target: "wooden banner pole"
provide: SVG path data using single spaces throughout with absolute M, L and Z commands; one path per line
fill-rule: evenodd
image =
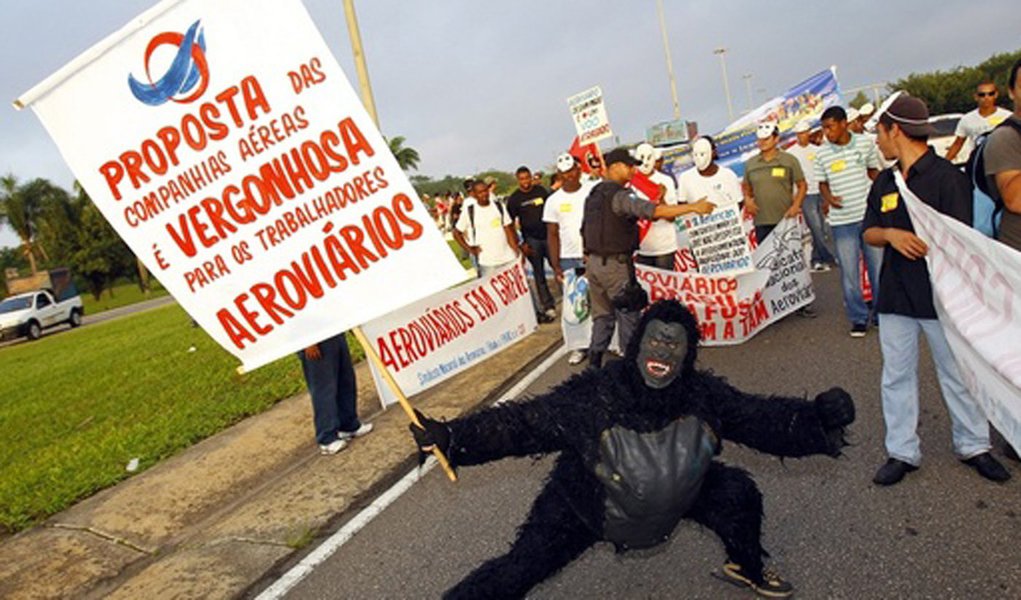
M 360 327 L 354 327 L 352 332 L 364 351 L 366 356 L 377 368 L 382 375 L 386 383 L 413 424 L 421 428 L 422 425 L 415 414 L 414 410 L 390 372 L 382 362 L 375 350 Z M 434 447 L 432 453 L 451 481 L 457 481 L 457 476 L 451 467 L 446 457 L 438 447 Z

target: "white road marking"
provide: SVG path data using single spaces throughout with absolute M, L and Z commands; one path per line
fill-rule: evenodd
M 318 566 L 331 556 L 378 515 L 436 466 L 436 460 L 430 456 L 422 468 L 414 468 L 313 551 L 276 581 L 257 596 L 256 600 L 277 600 L 283 597 Z M 518 396 L 553 365 L 558 360 L 567 353 L 566 346 L 562 345 L 537 367 L 520 380 L 494 403 L 501 403 Z

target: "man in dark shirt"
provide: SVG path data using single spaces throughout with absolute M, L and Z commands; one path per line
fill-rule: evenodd
M 882 172 L 873 183 L 869 192 L 863 226 L 864 242 L 883 249 L 877 311 L 879 315 L 881 348 L 883 356 L 882 397 L 888 459 L 872 480 L 879 485 L 891 485 L 900 481 L 906 473 L 917 469 L 921 459 L 920 441 L 916 431 L 919 412 L 917 369 L 919 330 L 925 334 L 935 363 L 942 394 L 951 418 L 954 449 L 959 458 L 985 478 L 998 482 L 1010 479 L 1010 474 L 990 453 L 989 427 L 985 415 L 964 386 L 936 314 L 928 270 L 924 258 L 928 249 L 924 241 L 915 235 L 911 219 L 897 188 L 893 169 L 900 169 L 909 189 L 925 203 L 942 213 L 970 225 L 972 218 L 972 193 L 967 177 L 946 160 L 937 156 L 927 144 L 927 138 L 933 131 L 926 105 L 918 99 L 903 93 L 875 118 L 879 147 L 886 159 L 897 159 L 897 165 Z
M 545 274 L 545 263 L 552 264 L 546 239 L 546 225 L 542 220 L 545 201 L 550 194 L 543 186 L 537 183 L 528 166 L 521 166 L 515 171 L 519 187 L 507 198 L 507 207 L 512 219 L 516 220 L 524 242 L 522 250 L 528 259 L 534 273 L 535 289 L 537 293 L 536 310 L 541 322 L 550 322 L 557 316 L 554 299 L 549 289 Z
M 1021 132 L 1008 122 L 991 133 L 984 150 L 984 164 L 993 197 L 1003 201 L 1002 219 L 997 234 L 997 240 L 1021 252 Z M 1021 127 L 1021 59 L 1013 64 L 1008 79 L 1008 92 L 1013 102 L 1014 112 L 1008 119 Z

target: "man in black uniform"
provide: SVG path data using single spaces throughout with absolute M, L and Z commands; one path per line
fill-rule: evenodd
M 515 171 L 519 187 L 508 198 L 506 203 L 510 216 L 517 221 L 523 240 L 522 251 L 528 259 L 534 274 L 536 298 L 534 297 L 536 312 L 540 322 L 552 322 L 557 316 L 554 300 L 548 286 L 545 274 L 545 263 L 552 265 L 546 240 L 546 225 L 543 220 L 544 203 L 550 193 L 535 179 L 527 166 L 521 166 Z
M 877 309 L 880 326 L 880 341 L 883 358 L 882 397 L 888 460 L 874 475 L 874 483 L 885 486 L 898 483 L 907 473 L 917 469 L 921 459 L 920 441 L 917 432 L 919 412 L 918 387 L 918 339 L 920 330 L 926 335 L 937 373 L 943 397 L 951 417 L 954 450 L 960 460 L 987 479 L 1000 482 L 1010 479 L 1010 474 L 990 453 L 989 429 L 985 415 L 964 386 L 935 310 L 929 272 L 924 258 L 928 249 L 926 243 L 915 234 L 910 216 L 898 189 L 894 169 L 899 169 L 909 189 L 926 204 L 944 214 L 970 225 L 973 211 L 972 191 L 967 177 L 927 145 L 928 136 L 935 131 L 928 122 L 928 108 L 922 100 L 903 93 L 869 123 L 876 122 L 877 142 L 885 158 L 898 160 L 895 166 L 882 172 L 871 185 L 862 228 L 865 243 L 884 248 Z
M 619 343 L 621 348 L 626 348 L 640 317 L 640 310 L 614 303 L 634 276 L 632 257 L 639 244 L 638 219 L 673 219 L 684 214 L 695 213 L 703 215 L 711 213 L 715 205 L 704 199 L 696 203 L 672 205 L 656 204 L 638 198 L 632 190 L 625 188 L 624 184 L 632 178 L 635 166 L 640 163 L 624 148 L 618 148 L 607 153 L 604 157 L 606 168 L 606 180 L 594 187 L 585 202 L 582 232 L 593 324 L 591 343 L 589 347 L 589 368 L 597 369 L 602 366 L 602 358 L 610 343 L 615 325 L 619 327 Z

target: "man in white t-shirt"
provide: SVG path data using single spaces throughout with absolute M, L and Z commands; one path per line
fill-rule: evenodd
M 975 140 L 981 135 L 991 130 L 1011 115 L 1009 110 L 996 106 L 996 101 L 998 97 L 998 88 L 994 82 L 986 80 L 979 84 L 976 89 L 975 97 L 977 108 L 965 114 L 959 121 L 955 132 L 956 138 L 947 151 L 946 159 L 953 162 L 962 149 L 966 144 L 969 153 L 974 147 Z
M 697 139 L 692 146 L 692 152 L 695 168 L 684 171 L 679 176 L 678 200 L 682 203 L 693 203 L 704 198 L 718 207 L 739 202 L 743 199 L 740 180 L 730 168 L 720 166 L 714 161 L 717 157 L 715 143 L 711 137 L 704 136 Z
M 557 280 L 563 284 L 565 271 L 582 267 L 584 263 L 583 243 L 581 233 L 585 202 L 595 182 L 583 180 L 581 166 L 571 154 L 565 153 L 557 158 L 556 167 L 561 179 L 561 187 L 546 199 L 542 217 L 547 229 L 547 244 L 550 260 Z M 571 351 L 568 357 L 568 363 L 572 365 L 579 364 L 585 360 L 587 349 L 576 349 Z M 564 298 L 564 307 L 568 303 Z
M 807 185 L 807 190 L 802 206 L 802 213 L 811 233 L 813 245 L 812 254 L 812 272 L 823 272 L 831 270 L 831 265 L 836 263 L 834 256 L 826 244 L 827 230 L 818 183 L 814 168 L 814 163 L 818 146 L 810 144 L 810 125 L 807 119 L 797 123 L 793 130 L 796 135 L 797 142 L 786 151 L 796 157 L 801 165 Z
M 512 220 L 506 208 L 498 201 L 490 201 L 489 186 L 485 181 L 474 181 L 471 191 L 473 201 L 465 204 L 455 225 L 453 235 L 458 244 L 478 260 L 480 277 L 486 277 L 498 271 L 520 256 L 520 251 Z

